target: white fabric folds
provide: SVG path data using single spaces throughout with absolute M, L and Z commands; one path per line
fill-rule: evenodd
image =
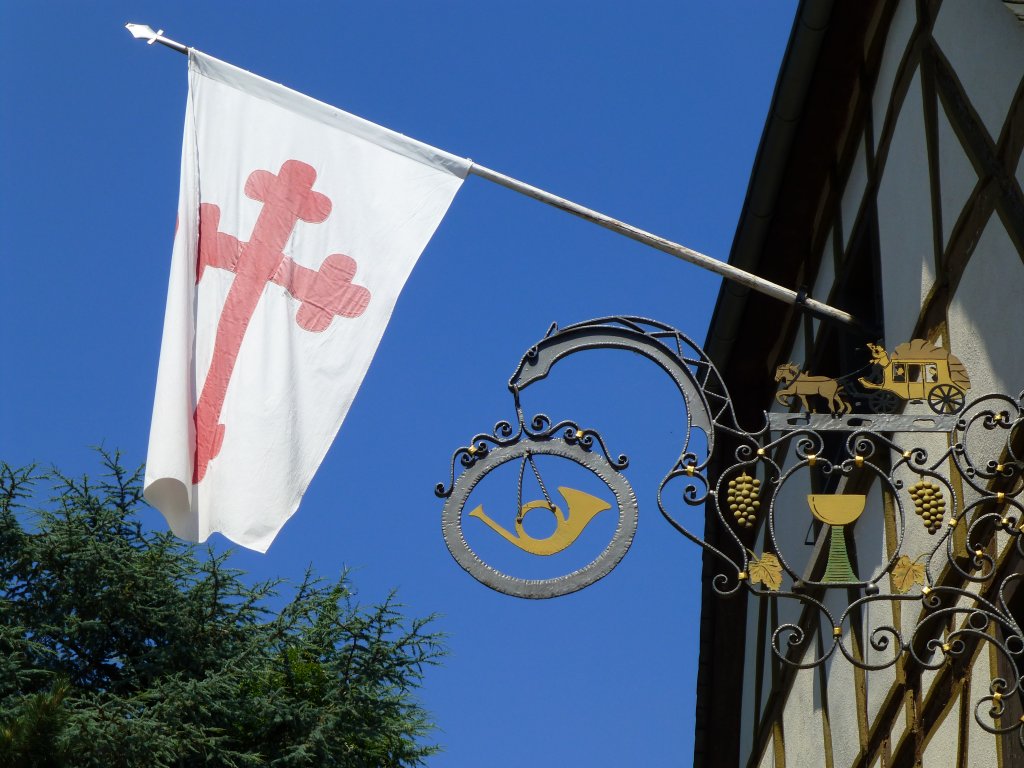
M 380 341 L 404 283 L 468 173 L 470 162 L 403 136 L 192 50 L 178 213 L 145 481 L 145 498 L 165 515 L 175 535 L 200 542 L 217 530 L 241 546 L 265 552 L 299 502 L 348 411 Z

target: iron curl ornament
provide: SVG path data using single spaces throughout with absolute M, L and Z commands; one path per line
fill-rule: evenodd
M 900 661 L 921 671 L 969 661 L 984 644 L 1001 660 L 986 694 L 975 703 L 975 719 L 992 734 L 1015 732 L 1024 746 L 1024 718 L 1010 719 L 1006 703 L 1013 698 L 1024 705 L 1024 634 L 1019 623 L 1024 590 L 1024 397 L 995 394 L 967 397 L 972 383 L 957 357 L 920 339 L 898 345 L 890 356 L 882 345 L 869 345 L 870 368 L 837 379 L 809 375 L 790 363 L 776 370 L 777 402 L 804 410 L 768 413 L 753 431 L 738 425 L 732 400 L 719 372 L 704 351 L 681 331 L 650 319 L 624 316 L 601 318 L 559 328 L 555 325 L 524 354 L 508 383 L 518 421 L 501 422 L 454 452 L 449 482 L 437 485 L 435 494 L 443 499 L 442 532 L 453 557 L 470 575 L 495 590 L 524 598 L 550 598 L 582 589 L 609 574 L 627 553 L 637 525 L 637 501 L 625 476 L 627 457 L 612 455 L 598 431 L 542 415 L 525 419 L 519 393 L 545 378 L 557 362 L 587 349 L 617 349 L 641 355 L 658 365 L 676 384 L 685 403 L 685 439 L 657 489 L 658 510 L 671 527 L 710 554 L 718 565 L 709 587 L 723 599 L 740 593 L 793 606 L 801 618 L 777 623 L 771 633 L 772 652 L 785 664 L 802 668 L 820 666 L 837 653 L 864 670 L 885 669 Z M 591 561 L 553 578 L 524 578 L 491 566 L 469 544 L 465 532 L 466 522 L 530 556 L 543 557 L 571 549 L 591 520 L 614 507 L 618 517 L 608 542 Z M 520 466 L 515 519 L 503 525 L 467 502 L 482 479 L 501 465 Z M 603 490 L 593 494 L 565 487 L 549 493 L 536 458 L 566 460 L 595 476 Z M 546 538 L 533 538 L 522 526 L 527 513 L 552 515 L 556 529 Z M 684 511 L 703 506 L 704 537 L 684 525 Z M 877 529 L 883 555 L 873 559 L 855 550 Z M 523 503 L 523 479 L 529 470 L 545 497 Z M 879 620 L 879 607 L 905 605 L 892 621 Z M 813 542 L 794 542 L 793 530 L 808 528 Z

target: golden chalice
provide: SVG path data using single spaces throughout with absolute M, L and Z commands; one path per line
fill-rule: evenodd
M 853 571 L 846 545 L 844 527 L 858 519 L 863 512 L 866 505 L 866 496 L 858 494 L 809 494 L 807 498 L 810 509 L 815 518 L 829 526 L 830 543 L 827 565 L 822 581 L 836 583 L 857 582 L 858 578 Z

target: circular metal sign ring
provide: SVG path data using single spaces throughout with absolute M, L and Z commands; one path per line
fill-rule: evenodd
M 613 569 L 628 551 L 636 530 L 638 515 L 636 497 L 626 478 L 614 469 L 601 454 L 588 451 L 578 445 L 556 438 L 549 441 L 524 440 L 513 445 L 496 448 L 479 460 L 459 477 L 443 509 L 442 518 L 443 536 L 453 557 L 473 577 L 494 590 L 517 597 L 533 599 L 551 598 L 575 592 L 601 579 Z M 500 572 L 483 561 L 467 544 L 462 529 L 462 511 L 475 486 L 490 471 L 507 462 L 524 457 L 528 454 L 551 455 L 571 460 L 596 474 L 615 495 L 619 514 L 618 524 L 609 545 L 590 563 L 568 574 L 550 579 L 523 579 Z

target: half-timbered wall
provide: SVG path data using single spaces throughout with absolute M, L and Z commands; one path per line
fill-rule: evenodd
M 913 338 L 923 338 L 951 350 L 969 369 L 974 393 L 1024 390 L 1024 353 L 1020 339 L 1024 313 L 1024 26 L 1000 0 L 902 0 L 880 4 L 864 41 L 859 78 L 849 100 L 829 182 L 814 194 L 818 211 L 809 237 L 814 249 L 802 270 L 811 281 L 813 297 L 842 307 L 857 303 L 883 331 L 886 350 Z M 992 736 L 976 724 L 973 707 L 1000 671 L 998 660 L 984 643 L 936 671 L 919 669 L 908 659 L 880 672 L 865 672 L 837 655 L 818 668 L 798 670 L 777 661 L 770 648 L 771 631 L 785 622 L 804 623 L 812 632 L 814 619 L 774 600 L 748 601 L 742 687 L 738 701 L 740 765 L 800 768 L 881 767 L 969 768 L 1024 767 L 1024 755 L 1014 737 Z M 769 354 L 769 367 L 792 360 L 811 372 L 832 376 L 847 374 L 855 358 L 836 348 L 852 339 L 816 322 L 796 323 L 790 338 Z M 864 573 L 884 562 L 894 545 L 893 504 L 871 487 L 866 511 L 855 532 L 856 566 Z M 917 604 L 883 601 L 885 616 L 866 615 L 845 642 L 865 660 L 872 660 L 866 632 L 882 623 L 911 628 Z M 785 532 L 790 550 L 805 547 L 809 563 L 816 557 L 814 532 L 797 526 Z M 929 533 L 914 525 L 910 548 L 929 546 Z M 1000 534 L 988 543 L 990 553 L 1004 558 L 1005 537 Z M 789 164 L 801 163 L 799 145 L 791 150 Z M 1005 717 L 1020 718 L 1019 706 L 1014 704 Z M 856 302 L 842 293 L 859 292 Z

